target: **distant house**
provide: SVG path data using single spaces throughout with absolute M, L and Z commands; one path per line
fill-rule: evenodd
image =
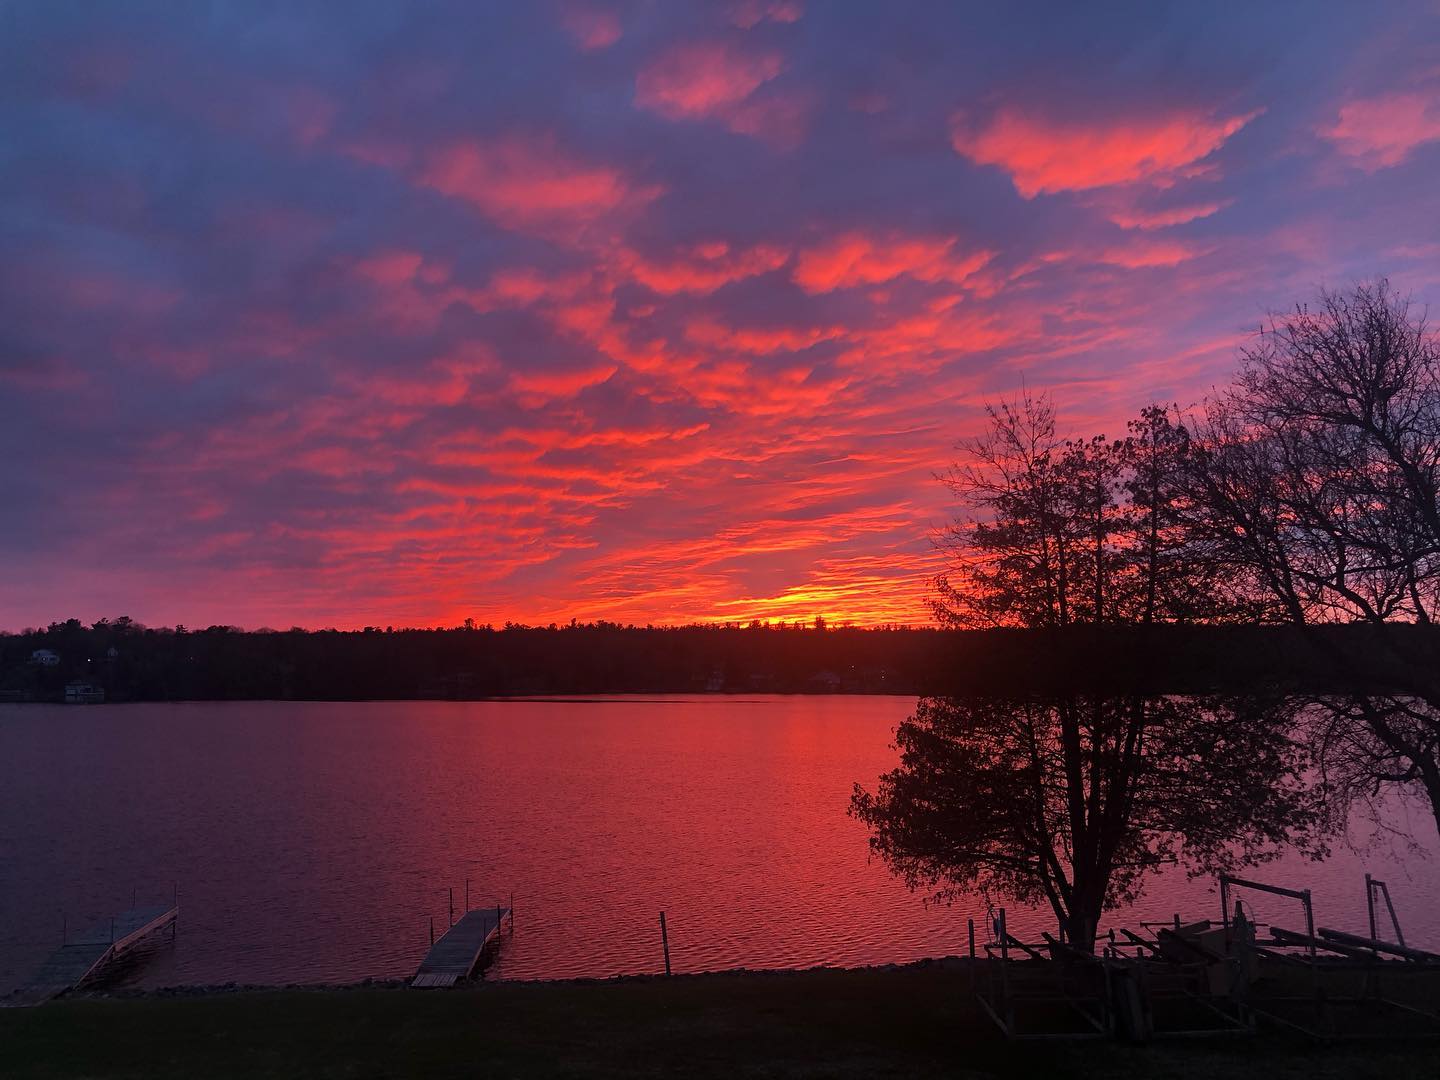
M 30 663 L 38 666 L 53 667 L 58 666 L 60 662 L 60 658 L 59 654 L 49 649 L 40 649 L 32 651 Z
M 73 704 L 94 704 L 103 703 L 105 699 L 105 693 L 104 689 L 86 681 L 76 680 L 67 684 L 65 688 L 65 702 Z

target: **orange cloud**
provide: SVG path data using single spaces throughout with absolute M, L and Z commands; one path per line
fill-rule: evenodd
M 1084 190 L 1139 181 L 1166 184 L 1193 171 L 1197 166 L 1258 113 L 1224 118 L 1196 111 L 1182 111 L 1151 117 L 1086 124 L 1063 123 L 1005 107 L 983 125 L 975 126 L 958 116 L 952 130 L 952 144 L 959 153 L 981 165 L 995 165 L 1009 173 L 1018 192 L 1027 199 L 1043 193 Z
M 1334 143 L 1341 153 L 1357 161 L 1364 169 L 1373 170 L 1400 164 L 1418 147 L 1440 139 L 1440 89 L 1401 91 L 1353 101 L 1341 107 L 1337 121 L 1320 131 L 1321 135 Z
M 421 183 L 445 194 L 466 201 L 500 224 L 521 227 L 553 223 L 589 223 L 631 202 L 647 202 L 660 193 L 654 188 L 635 188 L 617 168 L 582 162 L 557 146 L 553 139 L 510 136 L 486 141 L 474 140 L 455 144 L 435 154 L 420 176 Z
M 942 559 L 932 554 L 916 554 L 897 545 L 881 557 L 867 556 L 819 559 L 804 574 L 805 580 L 770 596 L 750 596 L 712 601 L 713 606 L 704 612 L 704 621 L 745 623 L 752 621 L 809 622 L 817 615 L 862 626 L 885 624 L 926 624 L 925 601 L 931 597 L 930 580 L 945 567 Z
M 760 50 L 745 50 L 717 42 L 681 45 L 664 54 L 641 71 L 636 80 L 635 102 L 639 105 L 672 120 L 723 116 L 783 70 L 783 62 L 777 53 Z
M 617 365 L 602 362 L 576 369 L 549 371 L 515 371 L 510 378 L 510 386 L 520 393 L 526 404 L 533 406 L 546 399 L 570 397 L 589 387 L 605 382 L 617 371 Z
M 798 253 L 792 277 L 807 293 L 816 294 L 859 285 L 877 285 L 905 275 L 920 281 L 959 284 L 989 261 L 993 254 L 985 251 L 956 252 L 957 239 L 950 237 L 922 238 L 895 236 L 873 236 L 851 231 Z

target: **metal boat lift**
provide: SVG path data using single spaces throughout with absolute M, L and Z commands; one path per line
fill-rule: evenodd
M 1408 1037 L 1440 1038 L 1440 1015 L 1400 1000 L 1384 991 L 1384 980 L 1391 976 L 1424 973 L 1440 978 L 1440 954 L 1405 946 L 1388 886 L 1367 874 L 1365 880 L 1370 937 L 1316 926 L 1311 890 L 1295 890 L 1226 875 L 1220 877 L 1222 921 L 1229 942 L 1238 923 L 1228 911 L 1232 889 L 1247 889 L 1298 900 L 1304 912 L 1304 933 L 1271 925 L 1271 942 L 1252 946 L 1255 955 L 1308 972 L 1311 994 L 1255 994 L 1247 1005 L 1257 1015 L 1320 1040 L 1393 1038 L 1395 1022 L 1402 1024 Z M 1383 896 L 1397 942 L 1379 940 L 1376 896 Z M 1343 1021 L 1350 1014 L 1360 1019 L 1348 1030 Z

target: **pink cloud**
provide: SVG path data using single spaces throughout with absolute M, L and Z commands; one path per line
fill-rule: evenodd
M 1094 254 L 1094 261 L 1127 269 L 1152 269 L 1173 267 L 1204 254 L 1206 249 L 1200 249 L 1179 241 L 1153 240 L 1147 239 L 1102 249 Z M 1085 253 L 1079 253 L 1083 259 Z
M 957 117 L 952 130 L 952 143 L 957 152 L 981 165 L 995 165 L 1009 173 L 1019 193 L 1027 199 L 1045 193 L 1083 190 L 1142 181 L 1164 186 L 1203 167 L 1201 163 L 1258 114 L 1223 117 L 1191 109 L 1152 116 L 1085 123 L 1061 122 L 1006 107 L 978 126 L 963 116 Z
M 1231 205 L 1232 199 L 1159 209 L 1148 209 L 1134 206 L 1128 207 L 1117 206 L 1106 212 L 1107 218 L 1124 229 L 1154 230 L 1186 224 L 1209 217 Z
M 586 7 L 572 7 L 564 12 L 561 21 L 562 26 L 576 42 L 582 51 L 588 52 L 606 49 L 618 42 L 622 35 L 621 25 L 618 17 L 612 12 Z
M 663 295 L 682 293 L 708 294 L 729 283 L 778 269 L 789 259 L 789 250 L 777 245 L 759 245 L 748 248 L 734 249 L 722 240 L 696 246 L 669 260 L 650 260 L 632 251 L 622 252 L 617 263 L 648 289 Z
M 1342 106 L 1334 123 L 1321 129 L 1320 134 L 1335 144 L 1340 152 L 1369 171 L 1401 164 L 1416 148 L 1440 139 L 1440 89 L 1432 88 L 1425 90 L 1405 90 L 1352 101 Z
M 719 42 L 680 45 L 663 54 L 641 71 L 636 80 L 636 103 L 669 119 L 724 118 L 759 88 L 779 75 L 784 67 L 780 54 L 766 50 L 749 50 Z
M 726 119 L 727 126 L 733 132 L 750 136 L 784 147 L 794 147 L 803 139 L 815 101 L 814 95 L 802 90 L 783 91 L 767 87 L 759 93 L 734 107 Z
M 659 194 L 658 189 L 635 186 L 618 168 L 583 162 L 558 146 L 553 138 L 509 136 L 487 140 L 472 140 L 456 143 L 434 154 L 420 176 L 421 183 L 447 195 L 466 201 L 500 224 L 521 228 L 537 225 L 590 223 L 628 204 L 647 202 Z
M 842 336 L 843 327 L 730 327 L 708 317 L 690 322 L 685 329 L 685 337 L 689 341 L 726 352 L 764 355 L 773 353 L 801 351 L 821 342 Z
M 991 253 L 983 250 L 956 251 L 957 240 L 951 236 L 934 238 L 873 235 L 850 231 L 801 251 L 797 257 L 793 278 L 802 289 L 812 294 L 861 285 L 876 285 L 906 276 L 925 282 L 961 283 L 990 260 Z
M 369 256 L 356 263 L 356 270 L 360 275 L 377 284 L 387 286 L 393 286 L 412 281 L 418 273 L 424 261 L 424 257 L 418 252 L 398 250 L 391 250 Z

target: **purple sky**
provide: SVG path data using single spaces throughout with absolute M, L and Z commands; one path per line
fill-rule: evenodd
M 1191 404 L 1225 376 L 1264 312 L 1379 273 L 1422 302 L 1440 298 L 1440 4 L 1124 4 L 718 3 L 48 3 L 0 8 L 0 629 L 126 614 L 148 623 L 341 626 L 607 618 L 648 623 L 765 618 L 922 622 L 931 533 L 948 512 L 934 473 L 981 420 L 980 403 L 1021 385 L 1049 389 L 1075 432 L 1111 431 L 1151 399 Z

